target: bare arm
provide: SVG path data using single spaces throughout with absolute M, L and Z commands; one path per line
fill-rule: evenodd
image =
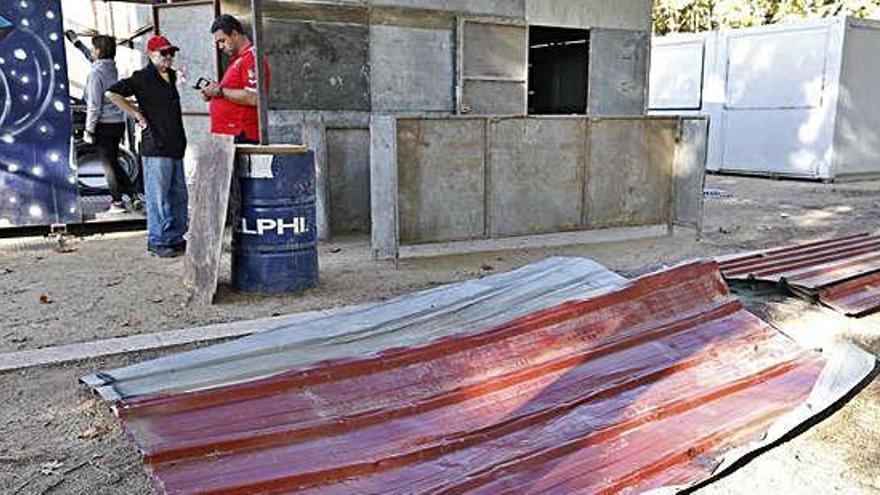
M 121 95 L 109 91 L 104 94 L 110 101 L 124 112 L 134 118 L 141 127 L 146 128 L 149 124 L 143 115 L 136 106 L 131 103 L 131 102 Z
M 237 104 L 245 106 L 257 106 L 258 102 L 258 96 L 257 92 L 244 89 L 223 89 L 223 96 L 227 99 Z
M 244 89 L 236 89 L 222 88 L 222 97 L 234 103 L 245 106 L 251 106 L 256 107 L 258 103 L 258 95 L 256 91 Z M 209 86 L 205 87 L 202 91 L 203 96 L 205 100 L 221 97 L 221 90 L 217 83 L 212 82 Z

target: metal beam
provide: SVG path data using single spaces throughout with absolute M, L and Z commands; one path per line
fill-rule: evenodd
M 258 108 L 259 128 L 260 144 L 268 144 L 268 96 L 265 83 L 266 78 L 264 60 L 262 13 L 261 0 L 251 0 L 251 5 L 253 17 L 253 40 L 256 62 L 256 68 L 258 95 Z

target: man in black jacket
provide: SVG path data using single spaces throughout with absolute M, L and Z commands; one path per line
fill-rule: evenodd
M 171 66 L 178 48 L 163 36 L 153 36 L 147 43 L 149 63 L 126 79 L 121 80 L 109 88 L 106 95 L 112 102 L 135 119 L 142 130 L 141 152 L 144 172 L 144 184 L 147 206 L 148 250 L 158 257 L 174 257 L 185 251 L 186 243 L 183 237 L 187 230 L 187 193 L 184 176 L 183 159 L 186 147 L 186 140 L 179 95 L 176 87 L 177 75 Z M 137 107 L 125 98 L 135 96 Z

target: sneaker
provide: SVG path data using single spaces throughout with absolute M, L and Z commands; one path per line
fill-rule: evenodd
M 145 206 L 144 202 L 138 196 L 134 196 L 131 200 L 131 206 L 134 211 L 143 211 Z
M 178 243 L 171 246 L 171 248 L 178 252 L 183 253 L 186 251 L 187 246 L 187 242 L 186 240 L 182 240 L 182 241 Z
M 171 258 L 175 257 L 180 256 L 181 252 L 178 251 L 171 247 L 165 246 L 159 246 L 157 247 L 148 247 L 148 251 L 149 251 L 151 255 L 161 258 Z
M 112 214 L 116 214 L 127 213 L 123 202 L 119 201 L 112 201 L 105 213 Z

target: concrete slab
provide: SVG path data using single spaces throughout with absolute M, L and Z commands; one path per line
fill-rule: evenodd
M 452 112 L 454 108 L 454 53 L 453 32 L 451 28 L 442 30 L 380 25 L 373 25 L 370 30 L 371 75 L 371 89 L 372 107 L 374 111 L 443 111 Z
M 461 114 L 488 115 L 522 115 L 526 113 L 527 48 L 528 30 L 524 25 L 502 24 L 464 20 L 460 25 L 460 36 L 461 78 L 462 90 L 460 108 Z
M 584 119 L 504 119 L 490 122 L 488 142 L 488 229 L 490 237 L 547 233 L 578 229 L 581 225 L 586 161 L 586 123 Z
M 326 130 L 327 142 L 327 182 L 330 212 L 329 216 L 330 230 L 334 235 L 344 233 L 367 233 L 370 229 L 370 136 L 369 129 L 331 129 Z
M 647 31 L 651 30 L 651 18 L 652 4 L 651 0 L 594 0 L 587 2 L 583 0 L 526 0 L 527 16 L 529 24 L 586 29 L 596 27 L 615 28 Z
M 423 120 L 399 119 L 397 123 L 400 243 L 441 241 L 477 238 L 485 235 L 485 121 L 481 119 L 463 119 Z
M 525 17 L 525 6 L 523 0 L 370 0 L 370 4 L 374 6 L 391 6 L 465 12 L 476 14 L 513 17 L 521 19 Z
M 328 150 L 326 130 L 321 116 L 311 116 L 304 119 L 302 123 L 302 143 L 306 144 L 314 153 L 316 176 L 315 192 L 316 196 L 316 220 L 319 240 L 328 240 L 331 234 L 330 219 L 330 198 L 329 187 Z
M 270 107 L 274 109 L 321 110 L 370 110 L 369 27 L 361 24 L 290 20 L 281 20 L 267 18 L 264 22 L 266 49 L 272 69 L 272 83 L 270 87 Z
M 708 130 L 709 121 L 705 119 L 691 119 L 687 118 L 681 120 L 681 127 L 674 157 L 674 220 L 677 225 L 688 226 L 696 229 L 700 233 L 702 229 L 703 209 L 704 199 L 705 167 L 707 156 Z
M 590 47 L 588 97 L 587 114 L 592 115 L 618 116 L 625 115 L 644 115 L 647 109 L 648 63 L 650 48 L 650 38 L 649 31 L 641 31 L 595 28 L 590 30 Z
M 589 164 L 587 188 L 586 228 L 602 228 L 667 223 L 670 219 L 672 184 L 672 166 L 677 128 L 677 119 L 655 120 L 634 119 L 591 119 L 589 134 Z
M 490 77 L 522 80 L 526 78 L 527 71 L 526 60 L 528 31 L 525 26 L 466 21 L 464 25 L 463 40 L 463 53 L 462 68 L 464 77 Z
M 398 255 L 399 238 L 398 219 L 398 163 L 396 118 L 389 116 L 374 116 L 370 124 L 370 201 L 371 223 L 371 245 L 375 259 L 396 259 Z
M 527 110 L 526 101 L 527 96 L 525 83 L 516 82 L 486 81 L 469 80 L 464 82 L 464 86 L 461 106 L 462 113 L 474 115 L 525 115 Z

